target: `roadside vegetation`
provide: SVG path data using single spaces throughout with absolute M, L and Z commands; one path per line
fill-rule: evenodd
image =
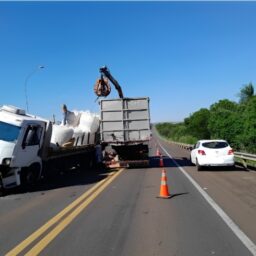
M 195 112 L 188 117 L 184 119 L 184 122 L 178 123 L 160 123 L 156 124 L 156 128 L 161 136 L 169 140 L 179 142 L 190 144 L 194 144 L 199 139 L 226 139 L 236 151 L 240 151 L 252 153 L 256 153 L 256 97 L 252 83 L 243 86 L 239 94 L 239 102 L 235 102 L 225 99 L 219 101 L 211 105 L 209 109 L 203 108 Z

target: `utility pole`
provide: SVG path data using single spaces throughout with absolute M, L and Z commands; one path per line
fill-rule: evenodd
M 26 108 L 28 114 L 29 111 L 28 101 L 27 86 L 28 82 L 31 77 L 34 74 L 39 70 L 44 68 L 45 67 L 41 65 L 37 67 L 36 66 L 36 70 L 35 68 L 31 73 L 28 74 L 25 80 L 24 88 L 25 92 L 26 104 Z

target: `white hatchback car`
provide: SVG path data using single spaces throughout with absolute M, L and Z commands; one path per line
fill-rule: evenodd
M 232 149 L 227 142 L 228 141 L 222 140 L 199 140 L 195 145 L 191 151 L 190 159 L 192 163 L 196 165 L 198 171 L 202 169 L 203 166 L 234 166 L 235 163 L 234 158 L 234 153 Z

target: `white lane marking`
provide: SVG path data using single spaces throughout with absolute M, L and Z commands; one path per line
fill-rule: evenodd
M 173 158 L 159 142 L 160 147 L 164 150 L 167 155 L 171 158 L 174 163 L 189 180 L 195 187 L 199 192 L 212 207 L 223 220 L 234 233 L 247 248 L 252 254 L 254 256 L 256 256 L 256 245 L 250 239 L 233 221 L 220 207 L 200 186 L 182 167 L 178 165 L 178 164 Z

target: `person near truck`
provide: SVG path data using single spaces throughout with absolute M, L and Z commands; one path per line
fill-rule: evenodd
M 66 125 L 67 123 L 67 118 L 70 112 L 71 111 L 68 111 L 66 104 L 63 104 L 62 108 L 63 114 L 63 125 Z
M 73 126 L 74 124 L 75 116 L 74 112 L 69 111 L 67 108 L 66 104 L 63 104 L 62 106 L 63 116 L 63 120 L 61 124 L 65 126 Z M 76 139 L 72 137 L 69 141 L 67 141 L 63 144 L 61 145 L 64 147 L 72 147 L 74 144 L 75 140 Z
M 62 124 L 64 125 L 77 126 L 78 120 L 74 112 L 69 111 L 67 108 L 66 104 L 63 104 L 62 108 L 63 114 L 63 119 Z

